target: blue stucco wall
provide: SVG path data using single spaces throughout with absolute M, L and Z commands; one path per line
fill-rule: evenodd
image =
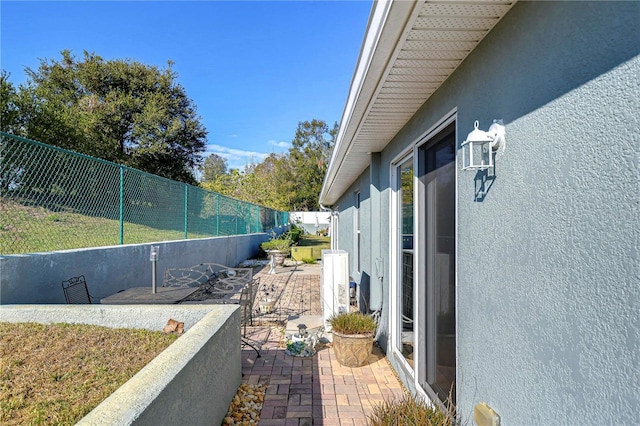
M 370 270 L 370 239 L 368 229 L 371 222 L 370 215 L 370 199 L 367 179 L 365 173 L 353 184 L 342 199 L 339 207 L 340 213 L 338 223 L 338 231 L 341 249 L 349 252 L 349 275 L 356 283 L 362 291 L 362 276 L 364 271 L 365 277 L 365 285 L 368 286 L 366 276 Z M 356 205 L 356 192 L 360 192 L 361 201 L 360 205 L 361 231 L 361 264 L 359 270 L 357 264 L 357 237 L 355 225 L 358 212 Z
M 188 267 L 207 262 L 235 266 L 240 262 L 254 256 L 258 253 L 260 243 L 269 239 L 269 235 L 262 233 L 248 235 L 117 246 L 60 251 L 56 252 L 5 256 L 0 258 L 0 304 L 50 304 L 65 303 L 61 282 L 75 276 L 85 275 L 88 289 L 94 303 L 99 303 L 100 299 L 126 289 L 136 287 L 152 286 L 152 265 L 149 259 L 152 244 L 159 246 L 157 266 L 157 285 L 161 286 L 165 269 Z
M 475 117 L 488 124 L 490 118 L 505 118 L 508 135 L 506 151 L 498 161 L 495 182 L 482 202 L 476 201 L 474 172 L 459 172 L 458 201 L 458 380 L 460 405 L 467 413 L 476 402 L 484 400 L 500 413 L 505 423 L 608 424 L 636 424 L 640 419 L 640 321 L 639 192 L 640 178 L 637 149 L 639 145 L 640 3 L 526 2 L 515 7 L 477 53 L 487 55 L 503 50 L 509 58 L 502 71 L 469 64 L 462 71 L 475 75 L 493 99 L 483 103 L 466 102 L 459 110 L 459 138 L 463 138 Z M 482 264 L 474 261 L 483 250 Z
M 380 154 L 379 185 L 381 194 L 380 213 L 371 212 L 372 229 L 379 229 L 382 252 L 389 251 L 389 163 L 450 111 L 456 109 L 458 147 L 478 119 L 485 130 L 494 118 L 504 120 L 507 131 L 506 151 L 497 159 L 496 176 L 486 194 L 479 194 L 476 172 L 462 172 L 458 152 L 457 191 L 457 400 L 461 416 L 470 420 L 475 403 L 484 401 L 496 410 L 505 424 L 637 424 L 640 420 L 640 204 L 640 82 L 640 2 L 519 2 Z M 389 273 L 386 259 L 384 312 L 388 312 Z M 415 389 L 392 355 L 390 360 L 411 390 Z M 380 327 L 389 331 L 388 314 L 383 314 Z M 339 245 L 348 244 L 347 230 L 341 232 Z M 339 203 L 340 207 L 353 195 L 349 193 Z

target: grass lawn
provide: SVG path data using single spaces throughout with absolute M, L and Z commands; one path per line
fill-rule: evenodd
M 0 240 L 1 254 L 18 254 L 82 248 L 111 246 L 120 244 L 120 224 L 119 220 L 88 216 L 76 213 L 60 211 L 56 212 L 40 207 L 26 206 L 14 202 L 2 200 L 0 204 Z M 149 226 L 124 222 L 124 244 L 133 244 L 184 239 L 184 230 L 159 229 Z M 211 237 L 215 234 L 202 234 L 190 232 L 187 236 L 191 239 Z
M 305 263 L 316 263 L 316 261 L 321 259 L 321 253 L 323 249 L 330 249 L 330 237 L 326 237 L 307 234 L 301 235 L 295 247 L 305 248 L 305 250 L 297 252 L 295 255 L 296 260 L 301 260 Z M 311 251 L 306 249 L 311 248 Z
M 316 247 L 320 249 L 330 249 L 330 237 L 326 237 L 313 235 L 309 234 L 302 234 L 296 246 L 305 247 Z
M 76 423 L 153 359 L 176 339 L 176 335 L 137 329 L 114 329 L 96 326 L 75 324 L 0 323 L 0 424 L 7 425 L 48 424 L 71 425 Z

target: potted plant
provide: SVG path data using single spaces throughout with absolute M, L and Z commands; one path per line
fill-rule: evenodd
M 272 233 L 272 237 L 269 241 L 263 242 L 260 246 L 268 255 L 273 256 L 274 260 L 276 266 L 283 266 L 285 257 L 289 255 L 290 249 L 293 242 L 289 237 L 288 234 L 284 234 L 279 237 Z
M 351 312 L 347 313 L 341 313 L 331 316 L 328 321 L 332 329 L 334 353 L 339 363 L 348 367 L 359 367 L 364 365 L 371 353 L 377 324 L 373 317 L 357 312 Z

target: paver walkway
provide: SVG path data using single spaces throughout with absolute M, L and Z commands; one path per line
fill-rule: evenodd
M 331 348 L 320 349 L 313 357 L 302 358 L 286 355 L 284 345 L 284 323 L 290 315 L 321 315 L 320 284 L 320 267 L 316 265 L 305 265 L 294 268 L 277 268 L 278 274 L 268 275 L 268 267 L 256 274 L 260 279 L 260 288 L 256 300 L 256 308 L 260 298 L 266 294 L 275 301 L 273 313 L 265 315 L 258 314 L 254 319 L 255 326 L 248 328 L 246 337 L 260 348 L 260 358 L 249 346 L 242 350 L 243 381 L 252 384 L 262 383 L 268 385 L 260 418 L 259 425 L 366 425 L 373 406 L 387 399 L 400 398 L 404 390 L 381 350 L 376 345 L 366 365 L 358 368 L 343 367 L 337 362 Z

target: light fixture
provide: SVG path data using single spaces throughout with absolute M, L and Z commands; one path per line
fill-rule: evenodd
M 152 263 L 152 294 L 156 294 L 157 292 L 157 262 L 158 258 L 159 246 L 151 246 L 150 259 Z
M 485 170 L 494 167 L 494 152 L 500 148 L 504 149 L 506 143 L 505 138 L 505 127 L 501 121 L 495 120 L 486 132 L 479 129 L 479 122 L 476 120 L 474 124 L 474 130 L 468 134 L 467 139 L 462 143 L 463 163 L 462 170 Z

